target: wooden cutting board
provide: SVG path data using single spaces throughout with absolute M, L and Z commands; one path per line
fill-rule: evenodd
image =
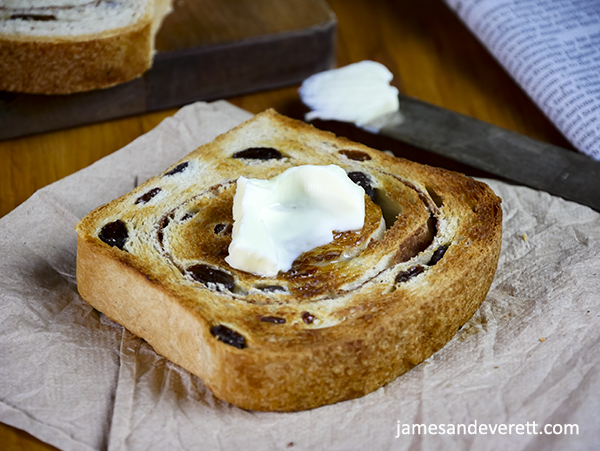
M 73 95 L 47 96 L 0 92 L 0 140 L 183 105 L 200 100 L 210 100 L 298 83 L 312 74 L 329 68 L 333 65 L 336 27 L 335 16 L 324 0 L 174 0 L 174 10 L 164 21 L 156 41 L 157 52 L 151 69 L 141 78 L 112 88 Z

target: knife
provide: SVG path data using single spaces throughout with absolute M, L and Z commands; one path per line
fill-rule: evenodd
M 502 177 L 506 179 L 574 201 L 600 211 L 600 163 L 588 156 L 530 138 L 515 132 L 451 111 L 401 94 L 399 112 L 389 115 L 373 124 L 380 135 L 386 136 Z

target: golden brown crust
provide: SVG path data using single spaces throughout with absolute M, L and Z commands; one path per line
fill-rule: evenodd
M 0 54 L 4 55 L 0 60 L 0 90 L 44 94 L 66 94 L 108 87 L 128 81 L 139 76 L 151 66 L 150 47 L 150 23 L 144 26 L 119 35 L 82 41 L 65 41 L 59 42 L 0 39 Z
M 138 22 L 129 26 L 92 35 L 80 35 L 57 37 L 0 34 L 0 91 L 8 91 L 50 95 L 67 94 L 111 87 L 131 80 L 140 76 L 152 66 L 154 38 L 160 22 L 169 10 L 170 0 L 156 0 L 155 7 L 150 9 Z
M 440 349 L 474 313 L 486 296 L 494 275 L 500 251 L 502 215 L 499 198 L 484 184 L 458 174 L 398 159 L 267 111 L 184 158 L 185 170 L 172 176 L 168 175 L 178 164 L 120 198 L 92 212 L 78 224 L 78 284 L 81 295 L 95 307 L 148 341 L 159 353 L 199 376 L 216 396 L 246 409 L 289 411 L 307 409 L 367 394 L 396 378 Z M 376 189 L 375 202 L 366 211 L 390 210 L 397 218 L 382 237 L 370 232 L 364 234 L 367 243 L 346 261 L 333 261 L 322 267 L 322 260 L 345 243 L 352 247 L 362 240 L 342 240 L 304 255 L 291 271 L 263 281 L 227 266 L 222 257 L 229 238 L 213 226 L 227 222 L 228 186 L 238 175 L 270 177 L 296 164 L 340 164 L 346 171 L 367 174 Z M 200 283 L 190 276 L 189 266 L 203 262 L 232 276 L 235 288 Z M 242 161 L 230 156 L 240 149 L 259 145 L 275 147 L 285 155 L 282 160 L 262 162 Z M 98 239 L 99 231 L 114 220 L 123 220 L 131 234 L 122 251 Z M 223 326 L 244 338 L 242 349 L 219 340 L 213 328 Z M 367 154 L 369 158 L 363 161 L 345 158 L 343 150 Z M 156 188 L 161 188 L 147 203 L 135 201 Z M 282 286 L 285 291 L 261 291 L 260 284 Z M 202 242 L 220 249 L 206 254 Z M 311 288 L 304 291 L 296 278 L 303 271 L 302 282 Z

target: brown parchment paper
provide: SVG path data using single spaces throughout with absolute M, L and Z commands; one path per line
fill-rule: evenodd
M 191 104 L 120 151 L 75 174 L 38 191 L 27 202 L 0 220 L 0 421 L 22 429 L 64 450 L 163 450 L 167 449 L 222 450 L 529 450 L 598 449 L 600 442 L 600 214 L 586 207 L 536 191 L 495 181 L 487 181 L 503 200 L 504 222 L 503 248 L 495 281 L 482 307 L 449 344 L 432 357 L 387 386 L 362 398 L 299 413 L 265 413 L 244 411 L 214 398 L 199 379 L 157 355 L 149 345 L 95 311 L 78 296 L 75 280 L 76 222 L 92 209 L 132 189 L 136 180 L 140 182 L 159 172 L 201 144 L 248 118 L 249 114 L 225 102 Z M 540 434 L 545 425 L 577 425 L 578 434 Z M 398 434 L 406 425 L 437 425 L 437 433 Z M 481 424 L 497 425 L 495 433 L 481 433 Z M 440 433 L 462 425 L 466 433 Z M 515 425 L 511 433 L 500 434 L 498 427 Z

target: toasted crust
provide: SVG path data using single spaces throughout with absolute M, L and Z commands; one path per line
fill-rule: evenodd
M 0 91 L 10 91 L 37 94 L 67 94 L 105 88 L 129 81 L 140 76 L 151 67 L 154 51 L 154 39 L 162 20 L 170 10 L 171 0 L 153 0 L 148 3 L 148 8 L 139 20 L 131 25 L 94 34 L 61 36 L 40 36 L 0 34 Z
M 157 352 L 199 376 L 217 397 L 246 409 L 288 411 L 307 409 L 365 395 L 398 377 L 442 347 L 472 315 L 484 299 L 492 282 L 500 252 L 502 215 L 499 200 L 487 185 L 458 174 L 398 159 L 267 111 L 193 152 L 163 174 L 149 180 L 130 193 L 90 213 L 77 225 L 78 239 L 77 276 L 79 291 L 86 301 L 151 344 Z M 375 191 L 374 202 L 366 196 L 368 225 L 357 235 L 340 234 L 332 243 L 300 256 L 291 270 L 268 280 L 230 268 L 224 261 L 229 234 L 231 183 L 240 175 L 267 179 L 296 164 L 332 164 L 366 175 Z M 122 220 L 129 234 L 122 251 L 98 238 L 105 226 Z M 274 147 L 285 156 L 278 160 L 250 160 L 231 157 L 247 147 Z M 234 287 L 195 278 L 191 268 L 202 263 L 232 277 Z M 388 218 L 388 228 L 381 236 L 382 213 Z M 172 172 L 183 164 L 185 170 Z M 222 335 L 232 333 L 233 341 Z M 362 162 L 354 157 L 366 155 Z

